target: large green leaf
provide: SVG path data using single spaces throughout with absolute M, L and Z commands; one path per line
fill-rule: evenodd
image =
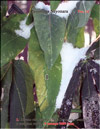
M 52 0 L 54 1 L 50 1 L 50 4 L 51 10 L 56 10 L 56 9 L 61 1 L 60 0 L 56 1 Z
M 61 50 L 63 41 L 64 41 L 65 29 L 66 26 L 65 19 L 61 18 L 60 17 L 53 14 L 48 14 L 47 11 L 43 10 L 40 11 L 39 9 L 33 9 L 33 13 L 34 19 L 35 27 L 39 41 L 41 48 L 44 52 L 46 64 L 47 64 L 48 68 L 51 68 L 55 62 L 58 57 Z M 35 11 L 39 11 L 40 12 L 35 12 Z
M 22 65 L 23 72 L 25 79 L 26 86 L 27 90 L 27 103 L 25 113 L 27 115 L 34 110 L 34 105 L 33 92 L 33 87 L 34 81 L 31 71 L 29 67 L 29 65 L 28 65 L 23 62 L 21 62 L 21 67 Z
M 11 86 L 12 78 L 12 66 L 11 64 L 6 74 L 1 83 L 1 85 L 4 89 L 4 94 L 3 92 L 4 95 L 1 106 L 2 107 L 1 114 L 1 128 L 5 128 L 8 121 L 8 117 L 9 103 L 9 95 Z
M 3 20 L 1 31 L 1 66 L 2 66 L 7 63 L 11 60 L 15 58 L 21 51 L 22 50 L 23 50 L 26 45 L 28 41 L 29 40 L 24 39 L 24 38 L 17 35 L 16 36 L 15 30 L 19 29 L 19 27 L 20 21 L 25 19 L 26 15 L 24 14 L 18 15 L 20 14 L 15 14 L 17 15 L 13 15 L 8 18 L 7 19 L 5 22 Z
M 10 127 L 12 128 L 21 127 L 19 128 L 24 127 L 22 128 L 27 127 L 26 125 L 26 121 L 25 116 L 27 115 L 34 110 L 34 106 L 33 93 L 33 84 L 32 77 L 30 73 L 30 71 L 28 67 L 29 66 L 24 63 L 25 62 L 19 61 L 14 61 L 13 66 L 13 81 L 11 89 L 10 98 Z M 20 121 L 21 121 L 22 118 L 23 125 L 21 126 L 16 119 Z
M 95 4 L 91 12 L 91 16 L 93 20 L 94 27 L 95 33 L 96 31 L 96 35 L 97 37 L 100 33 L 100 18 L 99 14 L 100 10 L 100 5 Z
M 67 41 L 73 43 L 75 47 L 79 47 L 79 48 L 84 46 L 84 27 L 86 24 L 89 18 L 91 11 L 92 8 L 95 2 L 93 1 L 82 1 L 78 2 L 78 3 L 76 7 L 69 16 L 67 22 L 67 29 L 66 27 L 67 35 Z M 79 11 L 84 11 L 84 13 L 78 12 Z M 86 13 L 87 10 L 89 10 L 89 13 Z
M 39 106 L 40 106 L 40 110 L 42 114 L 42 118 L 48 120 L 49 120 L 54 112 L 55 108 L 55 105 L 56 97 L 58 93 L 61 80 L 61 71 L 62 73 L 61 67 L 60 58 L 59 56 L 56 62 L 53 67 L 49 70 L 48 69 L 46 66 L 46 65 L 43 52 L 40 47 L 39 43 L 35 29 L 36 28 L 32 29 L 31 33 L 31 37 L 29 43 L 29 64 L 32 70 L 34 75 L 34 79 L 35 81 L 37 94 Z
M 83 1 L 79 2 L 79 5 L 77 7 L 79 6 L 79 8 L 78 7 L 77 13 L 79 9 L 80 11 L 83 11 L 83 13 L 81 13 L 79 12 L 78 16 L 79 18 L 78 27 L 82 27 L 85 26 L 86 22 L 87 23 L 91 13 L 91 10 L 93 6 L 95 3 L 95 1 Z M 90 13 L 87 12 L 88 10 L 89 12 Z

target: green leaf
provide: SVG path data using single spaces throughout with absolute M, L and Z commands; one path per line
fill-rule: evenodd
M 45 56 L 46 66 L 47 64 L 48 68 L 51 68 L 54 64 L 55 62 L 58 57 L 61 50 L 63 41 L 64 41 L 65 29 L 66 26 L 65 19 L 61 18 L 60 17 L 53 14 L 46 14 L 48 13 L 44 10 L 34 9 L 33 12 L 35 27 L 39 41 L 42 51 L 43 50 Z M 38 11 L 40 12 L 35 12 Z
M 97 4 L 96 3 L 93 7 L 92 11 L 91 12 L 91 17 L 94 18 L 98 19 L 99 21 L 99 10 L 100 6 Z
M 3 1 L 1 1 L 1 6 L 0 4 L 1 8 L 5 6 L 6 8 L 7 6 L 7 0 Z
M 99 8 L 100 10 L 99 5 L 95 4 L 91 12 L 91 16 L 93 20 L 94 27 L 95 33 L 96 31 L 96 35 L 97 37 L 100 33 L 100 23 L 99 25 L 100 21 L 99 14 Z
M 85 27 L 81 27 L 83 28 L 79 28 L 76 38 L 75 48 L 76 47 L 80 48 L 84 47 L 84 31 Z
M 56 10 L 56 9 L 61 1 L 59 0 L 57 1 L 50 1 L 51 10 Z
M 92 8 L 95 2 L 93 1 L 89 2 L 91 1 L 82 1 L 78 2 L 78 3 L 76 7 L 69 16 L 67 22 L 67 29 L 66 27 L 67 35 L 67 41 L 73 43 L 73 44 L 75 47 L 79 47 L 79 48 L 84 46 L 84 27 L 86 24 L 89 18 L 91 11 Z M 81 13 L 77 11 L 84 11 L 84 13 Z M 87 10 L 89 10 L 89 13 L 86 13 Z
M 31 70 L 30 71 L 29 65 L 28 65 L 23 62 L 21 62 L 21 64 L 25 78 L 25 80 L 27 91 L 27 103 L 25 113 L 26 115 L 33 111 L 34 109 L 34 104 L 33 91 L 33 87 L 34 81 Z
M 71 113 L 82 113 L 82 110 L 80 109 L 73 109 L 72 108 Z
M 11 67 L 11 62 L 10 62 L 6 64 L 1 68 L 0 69 L 0 74 L 1 72 L 0 79 L 1 80 L 2 80 L 6 74 L 9 69 L 10 65 Z
M 19 127 L 22 128 L 26 127 L 26 121 L 25 116 L 27 115 L 34 110 L 34 106 L 33 93 L 33 85 L 32 76 L 30 76 L 30 69 L 29 71 L 28 65 L 27 65 L 22 61 L 14 61 L 13 68 L 13 81 L 10 96 L 11 94 L 10 99 L 10 127 L 13 128 Z M 22 126 L 15 120 L 18 119 L 19 119 L 19 122 L 22 118 L 23 125 Z M 28 81 L 30 82 L 27 82 Z
M 19 29 L 19 24 L 22 19 L 23 21 L 26 15 L 25 14 L 21 15 L 17 14 L 15 15 L 10 16 L 7 20 L 3 25 L 1 29 L 1 66 L 2 66 L 7 63 L 11 60 L 15 58 L 25 47 L 28 41 L 29 40 L 24 39 L 24 38 L 17 35 L 16 36 L 15 30 Z
M 76 28 L 74 27 L 70 24 L 68 28 L 67 29 L 67 41 L 73 44 L 75 46 L 73 47 L 77 47 L 80 48 L 84 46 L 84 27 L 80 28 Z
M 60 58 L 59 56 L 56 62 L 52 68 L 53 69 L 48 70 L 48 68 L 46 66 L 43 52 L 40 47 L 39 43 L 35 29 L 34 27 L 31 32 L 31 37 L 29 43 L 29 64 L 32 70 L 34 75 L 34 79 L 35 81 L 37 94 L 39 106 L 40 106 L 40 110 L 42 114 L 42 118 L 48 120 L 51 118 L 55 110 L 55 106 L 56 98 L 58 94 L 59 89 L 61 80 L 61 74 L 62 72 L 61 67 Z
M 100 20 L 98 20 L 95 18 L 93 19 L 94 29 L 96 33 L 96 35 L 97 37 L 100 33 L 99 29 L 100 31 Z
M 0 9 L 1 19 L 0 25 L 2 28 L 3 22 L 4 24 L 7 19 L 6 18 L 7 6 L 7 1 L 1 1 Z
M 43 126 L 43 121 L 40 120 L 43 120 L 41 110 L 40 112 L 40 108 L 39 105 L 36 105 L 36 113 L 35 111 L 36 115 L 36 119 L 35 117 L 37 126 L 35 127 L 39 128 L 42 128 Z
M 6 74 L 2 81 L 1 82 L 1 87 L 5 88 L 4 89 L 4 96 L 3 100 L 1 104 L 2 109 L 1 112 L 1 128 L 5 128 L 8 121 L 8 116 L 9 102 L 9 95 L 11 87 L 12 77 L 12 65 L 10 65 L 9 69 Z
M 33 16 L 32 12 L 30 12 L 27 19 L 26 24 L 28 25 L 32 23 L 33 21 Z
M 31 34 L 30 40 L 29 43 L 29 50 L 28 48 L 29 52 L 29 65 L 31 69 L 34 76 L 35 83 L 37 88 L 37 93 L 39 105 L 41 105 L 41 104 L 45 98 L 45 96 L 47 96 L 45 84 L 44 74 L 43 71 L 45 66 L 45 62 L 43 52 L 40 47 L 39 44 L 35 29 L 32 29 Z
M 7 0 L 3 1 L 1 1 L 0 8 L 1 16 L 5 16 L 6 15 L 7 7 Z M 1 18 L 1 20 L 2 20 L 2 19 Z
M 78 27 L 82 27 L 85 26 L 86 22 L 87 23 L 91 13 L 92 8 L 95 3 L 95 1 L 83 1 L 79 2 L 79 6 L 78 4 L 79 7 L 77 11 L 79 10 L 84 12 L 82 13 L 78 12 L 80 13 L 78 15 L 79 19 Z M 89 13 L 86 12 L 89 11 Z

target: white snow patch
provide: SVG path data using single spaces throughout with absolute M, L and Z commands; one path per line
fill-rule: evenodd
M 20 29 L 21 30 L 15 30 L 15 33 L 20 36 L 26 38 L 24 39 L 28 39 L 30 36 L 30 30 L 32 29 L 33 25 L 33 23 L 29 24 L 31 25 L 26 25 L 27 16 L 24 20 L 20 21 L 20 27 L 19 25 Z
M 69 13 L 70 15 L 72 11 L 76 6 L 76 4 L 80 1 L 68 1 L 66 2 L 67 1 L 63 2 L 60 4 L 59 5 L 56 10 L 57 11 L 69 11 L 65 13 L 62 12 L 62 13 L 59 12 L 55 14 L 59 16 L 59 17 L 67 19 L 69 15 Z
M 21 55 L 20 60 L 24 60 L 24 57 L 22 56 Z
M 73 43 L 69 43 L 67 42 L 63 44 L 62 49 L 60 55 L 61 53 L 61 57 L 62 71 L 62 78 L 60 88 L 56 101 L 56 109 L 61 107 L 62 101 L 64 97 L 64 95 L 65 93 L 71 78 L 73 73 L 73 71 L 76 66 L 80 60 L 80 59 L 84 59 L 86 57 L 85 54 L 89 47 L 79 48 L 81 49 L 77 48 L 74 48 L 72 44 Z
M 52 10 L 50 8 L 50 5 L 46 5 L 42 2 L 38 2 L 35 7 L 35 8 L 39 9 L 43 9 L 48 11 Z
M 94 60 L 94 62 L 100 65 L 100 60 Z

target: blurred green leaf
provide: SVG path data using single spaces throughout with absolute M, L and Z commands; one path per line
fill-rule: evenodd
M 67 29 L 66 27 L 67 34 L 67 41 L 73 43 L 73 44 L 75 47 L 79 47 L 80 48 L 84 46 L 84 27 L 86 24 L 89 18 L 91 11 L 92 8 L 95 2 L 93 1 L 89 2 L 91 1 L 82 1 L 78 2 L 76 7 L 69 16 L 67 22 Z M 84 11 L 84 13 L 78 12 L 79 11 Z M 87 10 L 89 10 L 89 13 L 86 13 Z
M 95 4 L 92 9 L 91 13 L 91 17 L 94 18 L 98 19 L 99 21 L 99 11 L 100 5 L 99 4 Z
M 43 121 L 41 110 L 40 112 L 40 108 L 39 105 L 36 105 L 36 113 L 35 111 L 36 115 L 36 118 L 35 116 L 37 126 L 35 127 L 39 128 L 43 128 L 43 123 L 42 119 Z
M 85 26 L 88 21 L 89 18 L 91 13 L 92 8 L 95 3 L 95 1 L 82 1 L 78 3 L 80 4 L 76 6 L 78 7 L 79 5 L 79 7 L 77 11 L 78 13 L 78 10 L 82 11 L 84 11 L 84 13 L 80 13 L 80 11 L 78 14 L 79 18 L 78 27 L 82 27 Z M 89 11 L 89 13 L 86 12 Z
M 33 84 L 32 77 L 30 73 L 29 66 L 22 61 L 14 61 L 13 66 L 13 80 L 10 96 L 10 127 L 13 128 L 19 127 L 22 128 L 27 127 L 26 122 L 27 122 L 25 118 L 26 114 L 27 115 L 34 110 L 34 106 L 33 93 Z M 20 123 L 21 118 L 23 122 L 23 125 L 18 124 L 18 121 L 15 120 L 18 119 Z
M 39 41 L 42 51 L 43 50 L 45 58 L 46 64 L 49 67 L 47 68 L 51 68 L 54 64 L 59 55 L 60 52 L 62 47 L 62 42 L 63 44 L 64 39 L 66 24 L 65 19 L 61 18 L 60 17 L 53 14 L 48 14 L 47 11 L 43 10 L 40 11 L 39 9 L 34 9 L 33 12 L 35 27 Z M 40 12 L 37 12 L 38 11 Z
M 71 27 L 71 23 L 67 29 L 67 41 L 73 44 L 75 48 L 76 47 L 80 48 L 84 46 L 84 27 L 80 28 L 76 28 L 72 26 Z
M 59 0 L 57 1 L 50 1 L 50 4 L 51 10 L 56 10 L 56 9 L 60 3 L 62 1 Z
M 1 112 L 1 128 L 5 128 L 8 121 L 8 117 L 9 103 L 9 96 L 11 87 L 12 77 L 12 66 L 11 64 L 5 76 L 1 82 L 1 87 L 5 88 L 4 89 L 4 94 L 3 92 L 4 96 L 1 104 L 2 109 Z
M 84 39 L 85 41 L 84 37 L 84 33 L 85 27 L 81 27 L 83 28 L 79 28 L 76 38 L 75 48 L 76 47 L 80 48 L 84 47 L 84 41 L 85 43 Z
M 72 108 L 71 113 L 82 113 L 82 110 L 80 109 L 73 109 Z
M 7 123 L 6 126 L 6 128 L 10 128 L 9 125 L 9 123 Z
M 99 15 L 100 7 L 99 8 L 100 5 L 95 4 L 91 12 L 91 16 L 93 20 L 94 27 L 95 33 L 96 31 L 96 35 L 97 37 L 100 33 L 100 19 Z
M 26 24 L 28 25 L 32 23 L 33 21 L 33 16 L 32 12 L 30 12 L 27 19 Z
M 28 64 L 26 64 L 23 62 L 21 62 L 21 67 L 22 67 L 25 79 L 27 94 L 27 103 L 25 113 L 26 115 L 33 111 L 34 109 L 34 103 L 33 92 L 33 88 L 34 80 L 30 69 Z
M 97 36 L 100 34 L 100 19 L 98 20 L 95 18 L 93 19 L 94 29 L 96 33 L 96 37 Z
M 11 62 L 8 63 L 4 65 L 4 66 L 0 68 L 0 74 L 1 72 L 0 76 L 0 80 L 2 80 L 9 69 L 10 65 L 11 67 Z
M 2 24 L 7 20 L 6 16 L 7 8 L 7 1 L 1 1 L 0 8 L 1 20 L 0 25 L 2 28 Z
M 6 8 L 7 6 L 7 0 L 3 1 L 1 1 L 1 6 L 0 4 L 1 8 L 5 6 Z
M 17 14 L 15 15 L 10 16 L 7 20 L 3 25 L 1 29 L 1 66 L 5 65 L 7 63 L 11 60 L 15 58 L 25 47 L 28 41 L 29 40 L 24 39 L 24 38 L 17 35 L 16 34 L 14 31 L 18 29 L 19 29 L 19 25 L 20 21 L 24 19 L 27 16 L 24 14 L 20 14 L 22 15 Z
M 43 121 L 45 118 L 45 122 L 51 118 L 55 110 L 55 106 L 56 98 L 58 94 L 59 89 L 61 80 L 61 74 L 62 72 L 61 67 L 60 58 L 59 56 L 56 62 L 52 68 L 53 69 L 48 70 L 48 68 L 46 66 L 43 52 L 40 47 L 36 32 L 34 27 L 31 32 L 31 37 L 29 43 L 29 64 L 33 72 L 34 78 L 35 81 L 37 94 L 39 106 L 40 106 L 40 112 L 41 110 Z

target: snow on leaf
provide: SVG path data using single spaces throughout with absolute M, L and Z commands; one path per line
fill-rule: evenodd
M 1 67 L 16 57 L 25 47 L 28 41 L 28 40 L 18 35 L 16 35 L 15 30 L 19 28 L 19 22 L 25 18 L 26 16 L 26 14 L 13 14 L 15 15 L 10 15 L 12 16 L 8 17 L 6 22 L 3 22 L 3 24 L 1 30 L 1 38 L 2 36 L 1 41 Z
M 76 4 L 80 1 L 69 1 L 67 2 L 63 2 L 60 4 L 59 5 L 56 10 L 57 11 L 59 12 L 57 13 L 54 14 L 58 16 L 59 16 L 59 17 L 67 19 L 69 15 L 70 15 L 72 11 L 76 6 Z M 68 11 L 66 12 L 62 12 L 62 13 L 58 11 Z
M 33 25 L 33 23 L 29 24 L 31 25 L 26 25 L 27 18 L 27 16 L 24 20 L 20 21 L 20 27 L 19 25 L 20 29 L 21 30 L 15 30 L 15 33 L 20 36 L 26 38 L 24 39 L 28 39 L 30 36 L 30 30 L 32 29 Z
M 43 9 L 47 11 L 48 11 L 52 10 L 50 9 L 50 5 L 46 5 L 42 2 L 38 2 L 35 7 L 37 9 Z
M 76 6 L 76 4 L 80 1 L 67 1 L 69 2 L 64 2 L 60 3 L 56 10 L 54 11 L 56 12 L 52 12 L 50 6 L 51 5 L 46 5 L 42 2 L 38 2 L 35 7 L 35 8 L 39 9 L 43 9 L 47 11 L 50 11 L 48 12 L 56 15 L 62 18 L 63 18 L 67 19 L 69 15 L 70 15 L 72 11 Z M 67 11 L 65 12 L 59 12 L 61 11 Z

